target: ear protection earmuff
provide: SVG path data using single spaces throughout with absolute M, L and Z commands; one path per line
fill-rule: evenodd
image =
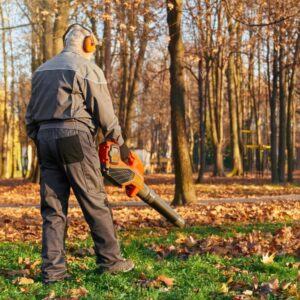
M 89 35 L 88 35 L 84 38 L 83 45 L 82 44 L 83 50 L 87 53 L 91 53 L 95 51 L 96 49 L 96 44 L 92 33 L 91 30 L 90 30 L 82 25 L 77 23 L 70 25 L 66 31 L 63 36 L 63 41 L 65 44 L 65 39 L 67 35 L 74 26 L 77 25 L 81 27 L 85 30 L 89 32 L 91 34 Z
M 83 43 L 83 50 L 88 53 L 93 53 L 96 49 L 96 47 L 94 39 L 92 35 L 88 36 L 86 36 Z

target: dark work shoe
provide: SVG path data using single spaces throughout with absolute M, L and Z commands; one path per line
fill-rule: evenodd
M 70 279 L 73 277 L 70 274 L 66 273 L 63 277 L 59 278 L 51 279 L 47 279 L 43 278 L 42 280 L 43 284 L 49 285 L 52 284 L 66 280 Z
M 114 275 L 120 273 L 125 273 L 131 271 L 135 266 L 135 265 L 132 260 L 128 259 L 129 260 L 124 259 L 124 260 L 116 262 L 115 264 L 109 267 L 101 267 L 100 270 L 101 273 L 109 273 Z

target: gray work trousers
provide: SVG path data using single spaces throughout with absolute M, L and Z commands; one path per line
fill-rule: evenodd
M 115 232 L 111 212 L 107 204 L 107 198 L 100 169 L 100 164 L 96 148 L 90 132 L 75 129 L 55 128 L 45 129 L 41 128 L 38 133 L 37 142 L 38 153 L 41 172 L 40 183 L 41 209 L 41 213 L 43 220 L 42 251 L 42 276 L 44 281 L 49 281 L 63 279 L 66 275 L 65 250 L 64 244 L 67 230 L 67 222 L 68 200 L 70 192 L 70 188 L 72 188 L 82 210 L 85 218 L 89 225 L 94 243 L 98 264 L 103 267 L 111 267 L 115 262 L 122 260 L 119 244 Z

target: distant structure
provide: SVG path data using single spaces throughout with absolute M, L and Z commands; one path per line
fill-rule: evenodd
M 134 151 L 138 156 L 141 160 L 144 166 L 145 172 L 145 174 L 149 174 L 151 170 L 150 159 L 150 152 L 144 149 L 135 149 Z

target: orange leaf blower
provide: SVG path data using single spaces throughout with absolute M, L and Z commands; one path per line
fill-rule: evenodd
M 106 141 L 108 142 L 101 143 L 99 149 L 99 156 L 103 175 L 110 181 L 117 186 L 121 187 L 125 187 L 127 196 L 132 197 L 137 196 L 157 211 L 173 224 L 179 227 L 184 227 L 185 223 L 182 217 L 177 214 L 174 210 L 151 189 L 144 183 L 144 168 L 142 162 L 135 153 L 131 151 L 127 163 L 123 162 L 121 158 L 119 145 L 111 141 Z

